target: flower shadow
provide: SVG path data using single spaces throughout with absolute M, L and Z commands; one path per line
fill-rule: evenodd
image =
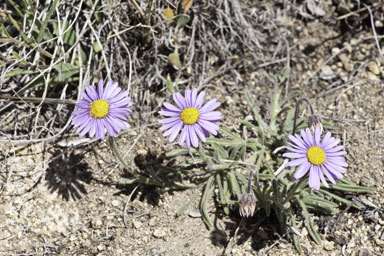
M 82 195 L 88 193 L 83 183 L 89 184 L 92 179 L 92 174 L 90 171 L 86 171 L 89 169 L 88 164 L 81 162 L 84 157 L 83 155 L 77 155 L 72 152 L 69 156 L 61 155 L 57 152 L 58 157 L 53 161 L 49 163 L 49 167 L 46 171 L 45 180 L 47 184 L 48 188 L 51 193 L 57 192 L 61 197 L 67 201 L 71 199 L 76 200 L 81 199 Z

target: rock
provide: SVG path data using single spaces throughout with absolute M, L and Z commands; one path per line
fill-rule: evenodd
M 334 242 L 332 241 L 325 241 L 324 244 L 324 249 L 328 251 L 333 251 L 335 249 L 334 246 Z
M 369 71 L 373 73 L 375 75 L 379 75 L 380 73 L 380 69 L 376 62 L 373 61 L 369 63 L 368 66 Z
M 308 232 L 306 228 L 303 228 L 301 232 L 302 236 L 307 236 L 308 234 Z
M 119 206 L 120 202 L 121 201 L 116 200 L 112 200 L 112 203 L 111 201 L 112 206 L 116 207 Z
M 156 238 L 162 238 L 166 236 L 167 234 L 166 230 L 163 228 L 158 228 L 154 230 L 153 235 Z
M 157 225 L 159 221 L 158 220 L 156 217 L 154 217 L 150 219 L 148 223 L 149 226 L 153 227 Z
M 342 63 L 345 70 L 349 72 L 353 71 L 353 65 L 349 60 L 346 54 L 344 53 L 340 53 L 338 56 L 338 57 Z
M 136 220 L 132 222 L 133 226 L 137 229 L 140 229 L 142 227 L 143 223 L 139 221 Z
M 326 67 L 323 67 L 320 74 L 320 78 L 324 80 L 330 80 L 336 77 L 337 76 L 333 70 L 328 66 L 324 66 Z
M 380 81 L 380 78 L 376 75 L 370 72 L 368 72 L 367 75 L 369 80 L 374 81 Z

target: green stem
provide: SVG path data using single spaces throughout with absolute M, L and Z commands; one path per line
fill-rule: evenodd
M 131 173 L 132 173 L 130 168 L 123 158 L 122 157 L 119 150 L 118 150 L 117 146 L 113 137 L 109 136 L 108 139 L 108 141 L 112 150 L 118 159 L 124 167 L 126 169 Z
M 311 104 L 307 98 L 303 98 L 299 100 L 296 104 L 295 113 L 293 123 L 293 128 L 292 135 L 296 134 L 295 133 L 296 127 L 296 120 L 298 115 L 300 103 L 301 104 L 304 100 L 310 108 L 311 115 L 314 115 L 314 110 Z
M 284 205 L 291 200 L 291 199 L 301 184 L 305 181 L 304 177 L 302 177 L 299 181 L 295 183 L 293 187 L 289 192 L 282 205 Z

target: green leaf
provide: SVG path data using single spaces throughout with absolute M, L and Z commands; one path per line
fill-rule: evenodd
M 184 14 L 182 14 L 182 16 L 181 14 L 177 20 L 177 26 L 180 27 L 184 26 L 185 25 L 189 22 L 190 18 L 188 15 Z
M 305 225 L 309 234 L 314 241 L 319 245 L 322 243 L 321 239 L 314 227 L 310 217 L 310 215 L 305 204 L 302 200 L 297 197 L 295 197 L 299 204 L 302 209 L 302 212 L 305 218 Z
M 176 149 L 169 152 L 164 155 L 168 158 L 176 157 L 177 156 L 184 155 L 188 154 L 189 151 L 187 149 L 181 148 L 180 149 Z
M 236 140 L 243 140 L 240 136 L 235 134 L 229 130 L 227 129 L 222 127 L 222 128 L 219 129 L 219 132 L 226 135 L 231 138 L 232 138 Z
M 208 229 L 211 229 L 213 226 L 210 220 L 208 215 L 207 204 L 208 196 L 211 195 L 214 189 L 213 183 L 214 177 L 215 176 L 211 176 L 207 181 L 205 185 L 204 191 L 201 199 L 200 208 L 200 212 L 202 216 L 202 218 L 205 224 L 207 225 Z
M 45 31 L 47 27 L 53 13 L 54 12 L 58 2 L 58 0 L 54 0 L 48 12 L 40 30 L 37 39 L 36 38 L 37 43 L 40 43 L 45 33 Z
M 169 58 L 169 61 L 173 67 L 177 70 L 179 70 L 181 68 L 181 64 L 178 52 L 176 50 L 175 52 L 170 54 L 168 58 Z
M 374 192 L 374 190 L 370 188 L 356 185 L 352 184 L 346 184 L 341 182 L 337 182 L 339 183 L 329 185 L 330 189 L 331 189 L 348 192 L 363 193 L 370 193 Z
M 231 171 L 227 173 L 227 177 L 229 181 L 233 191 L 235 192 L 238 199 L 239 200 L 241 196 L 241 193 L 239 185 L 237 181 L 236 175 L 233 173 L 237 171 L 235 170 L 231 170 Z
M 60 62 L 54 66 L 54 68 L 58 73 L 57 79 L 55 79 L 59 82 L 65 81 L 68 78 L 75 74 L 79 73 L 79 67 L 72 64 L 63 62 Z
M 33 74 L 41 72 L 38 70 L 27 70 L 20 68 L 16 68 L 14 69 L 13 69 L 5 74 L 4 78 L 7 78 L 12 77 L 18 75 Z
M 302 254 L 303 252 L 298 235 L 295 235 L 297 234 L 293 232 L 292 234 L 293 234 L 294 245 L 299 254 Z M 297 230 L 296 219 L 296 217 L 294 213 L 293 214 L 292 205 L 289 210 L 289 214 L 290 213 L 292 227 L 296 230 Z
M 351 201 L 344 198 L 338 196 L 324 189 L 320 189 L 320 192 L 327 195 L 336 200 L 346 205 L 347 206 L 349 206 L 359 210 L 360 210 L 363 208 L 359 205 L 358 205 Z
M 211 144 L 215 143 L 219 145 L 228 146 L 234 146 L 241 145 L 245 142 L 241 141 L 237 141 L 226 139 L 210 138 L 208 138 L 207 141 L 207 143 Z
M 305 203 L 307 207 L 313 208 L 317 210 L 325 212 L 329 214 L 335 214 L 339 212 L 337 204 L 326 199 L 325 199 L 313 194 L 303 195 L 302 198 L 303 202 Z
M 198 193 L 195 193 L 192 197 L 192 198 L 188 200 L 185 204 L 182 205 L 182 207 L 180 207 L 176 214 L 176 217 L 178 217 L 191 205 L 198 195 Z

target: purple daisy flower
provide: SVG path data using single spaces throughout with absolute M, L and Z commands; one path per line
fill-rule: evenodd
M 205 93 L 204 90 L 197 95 L 197 89 L 195 88 L 191 90 L 187 89 L 185 92 L 185 98 L 179 93 L 173 94 L 173 98 L 177 106 L 175 106 L 167 102 L 162 103 L 164 106 L 158 114 L 168 117 L 158 121 L 162 126 L 159 130 L 167 130 L 164 134 L 164 136 L 170 136 L 169 141 L 172 142 L 177 136 L 181 129 L 182 131 L 179 140 L 179 146 L 186 142 L 186 146 L 189 150 L 191 145 L 194 147 L 198 147 L 198 138 L 205 143 L 206 139 L 210 134 L 217 135 L 217 131 L 219 127 L 216 123 L 220 121 L 221 117 L 221 111 L 212 111 L 221 105 L 214 99 L 211 100 L 203 106 Z
M 337 180 L 341 179 L 346 171 L 345 167 L 349 166 L 348 165 L 343 155 L 345 155 L 344 146 L 336 146 L 341 141 L 331 136 L 331 132 L 327 132 L 321 143 L 320 139 L 321 133 L 321 127 L 317 126 L 313 136 L 311 133 L 309 128 L 301 130 L 301 138 L 298 134 L 288 136 L 291 142 L 286 143 L 290 146 L 285 147 L 291 151 L 282 155 L 285 157 L 293 159 L 285 166 L 299 166 L 293 177 L 293 181 L 302 178 L 309 170 L 309 186 L 314 189 L 318 190 L 320 187 L 320 180 L 328 188 L 328 184 L 325 178 L 325 175 L 331 183 L 335 184 Z
M 76 128 L 78 133 L 83 137 L 88 131 L 90 137 L 94 137 L 96 134 L 96 138 L 103 140 L 105 136 L 105 131 L 107 131 L 110 136 L 117 136 L 121 129 L 127 128 L 127 119 L 126 115 L 131 114 L 132 111 L 128 108 L 133 105 L 128 95 L 128 91 L 120 89 L 117 82 L 108 81 L 104 90 L 103 89 L 103 80 L 99 80 L 97 90 L 93 85 L 85 87 L 85 91 L 81 94 L 83 98 L 76 105 L 77 110 L 73 111 L 72 114 L 74 117 L 72 120 L 72 124 Z

